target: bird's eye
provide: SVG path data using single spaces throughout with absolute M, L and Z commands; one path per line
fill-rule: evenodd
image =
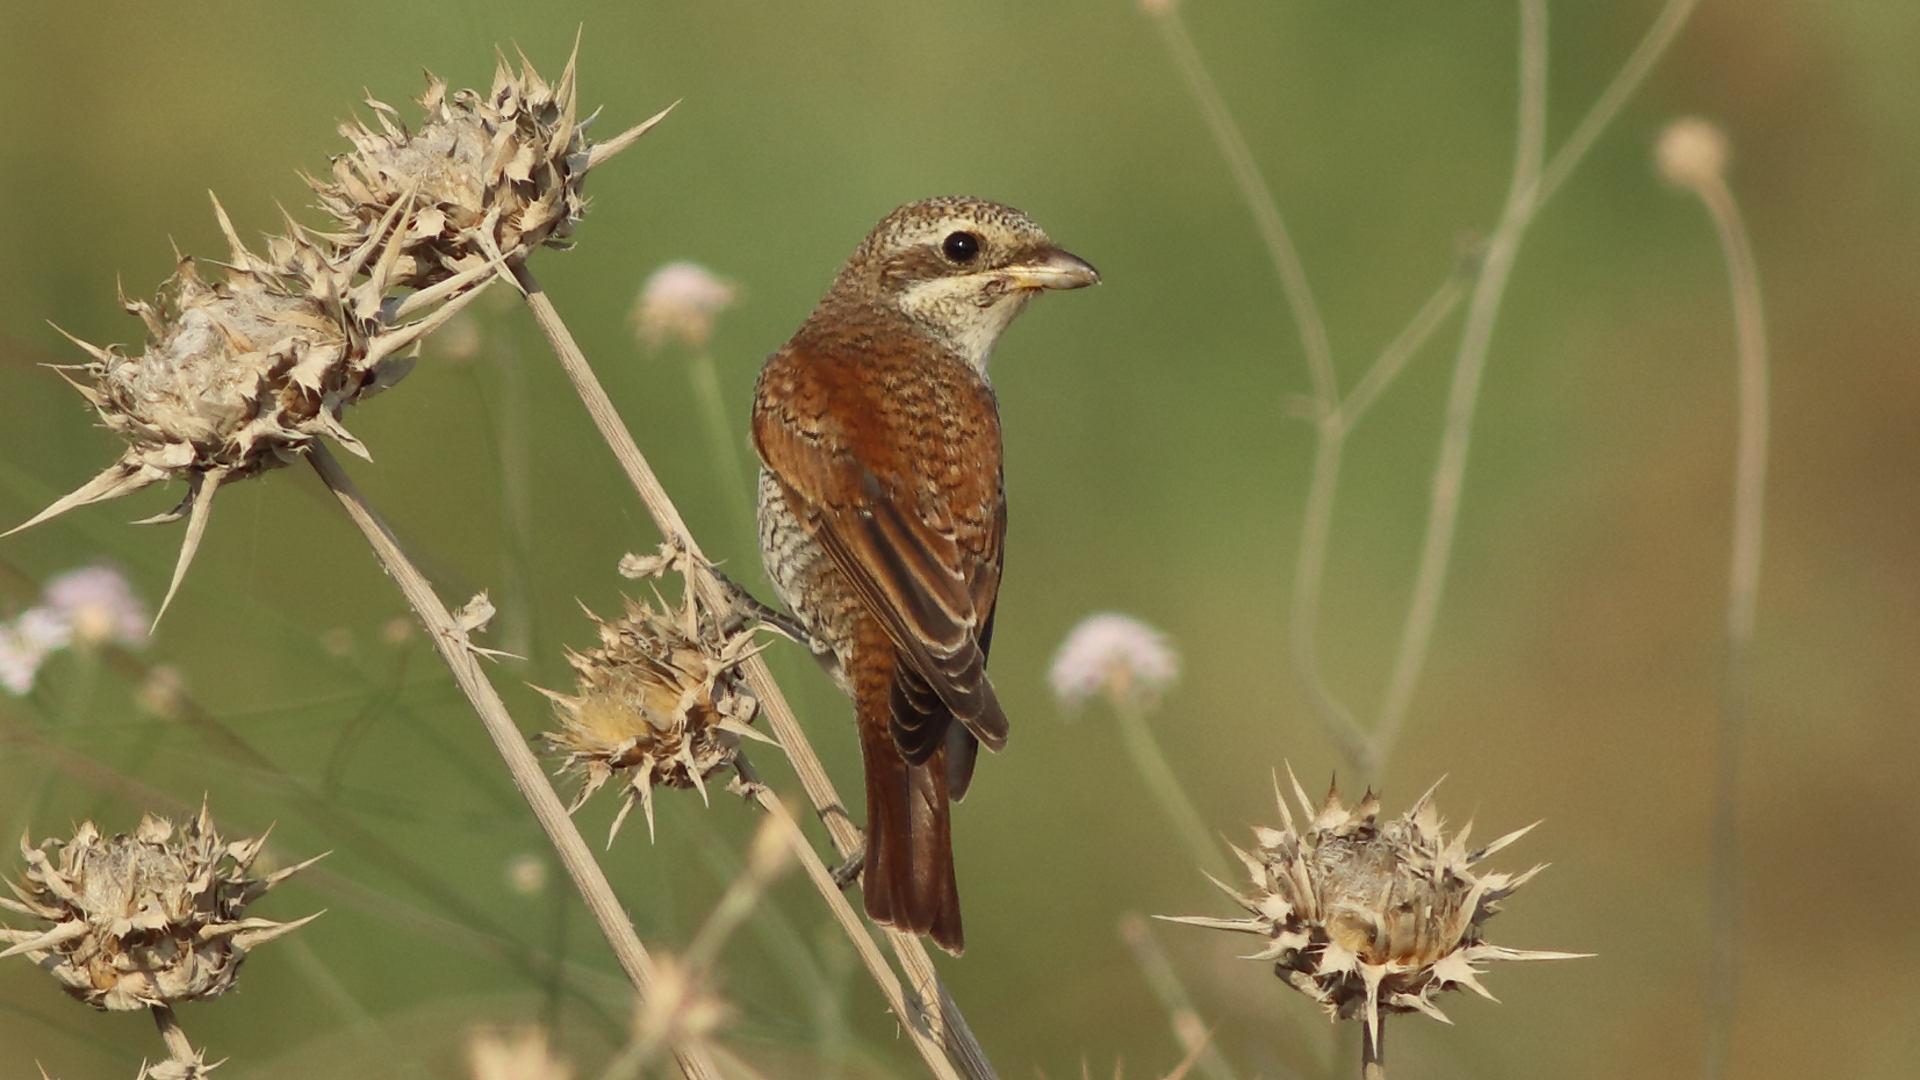
M 971 262 L 978 256 L 980 248 L 980 238 L 973 233 L 965 231 L 957 231 L 948 235 L 943 242 L 942 249 L 946 257 L 953 262 L 963 264 Z

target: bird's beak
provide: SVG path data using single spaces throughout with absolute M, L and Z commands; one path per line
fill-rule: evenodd
M 1056 247 L 1045 251 L 1037 258 L 1004 267 L 1001 272 L 1009 277 L 1015 287 L 1023 289 L 1074 289 L 1098 283 L 1101 277 L 1092 266 L 1083 260 Z

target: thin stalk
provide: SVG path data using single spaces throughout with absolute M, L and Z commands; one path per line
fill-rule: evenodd
M 748 509 L 753 505 L 753 488 L 748 484 L 739 442 L 735 438 L 727 415 L 716 368 L 710 350 L 701 348 L 689 364 L 688 374 L 710 443 L 710 452 L 718 470 L 722 489 L 728 496 L 726 502 L 733 511 L 733 525 L 741 530 L 740 541 L 752 549 L 757 540 L 757 525 Z
M 1374 727 L 1366 761 L 1369 780 L 1379 778 L 1405 720 L 1426 657 L 1450 563 L 1474 415 L 1495 324 L 1523 234 L 1534 214 L 1544 151 L 1547 84 L 1547 17 L 1545 0 L 1520 0 L 1521 11 L 1519 102 L 1515 160 L 1506 201 L 1473 293 L 1457 355 L 1431 493 L 1429 513 L 1412 597 L 1378 721 Z
M 1301 339 L 1316 403 L 1322 411 L 1332 409 L 1338 400 L 1338 389 L 1328 335 L 1301 260 L 1276 202 L 1250 148 L 1215 85 L 1182 20 L 1178 2 L 1144 5 L 1162 36 L 1200 110 L 1254 220 L 1278 274 Z
M 1165 952 L 1151 933 L 1146 918 L 1132 911 L 1120 919 L 1118 932 L 1134 955 L 1136 963 L 1167 1014 L 1176 1039 L 1208 1080 L 1235 1080 L 1235 1073 L 1212 1041 L 1196 1007 Z
M 1746 679 L 1754 630 L 1761 557 L 1764 488 L 1768 440 L 1768 355 L 1758 273 L 1751 244 L 1731 191 L 1719 175 L 1696 189 L 1712 218 L 1729 273 L 1738 357 L 1738 415 L 1727 620 L 1727 665 L 1716 739 L 1711 858 L 1711 963 L 1702 1077 L 1716 1080 L 1725 1075 L 1732 1022 L 1737 971 L 1738 776 L 1740 742 L 1746 714 Z
M 1230 870 L 1225 857 L 1172 770 L 1146 720 L 1144 708 L 1123 695 L 1116 695 L 1112 702 L 1125 747 L 1140 778 L 1195 860 L 1217 876 L 1223 876 Z
M 653 963 L 604 874 L 484 672 L 462 629 L 324 444 L 315 444 L 309 452 L 309 460 L 373 549 L 375 555 L 424 624 L 433 643 L 482 722 L 511 775 L 549 839 L 639 997 L 644 1001 L 653 985 Z M 717 1080 L 719 1073 L 700 1047 L 676 1048 L 675 1056 L 688 1080 Z
M 169 1053 L 169 1060 L 190 1065 L 197 1061 L 199 1056 L 193 1048 L 179 1023 L 172 1007 L 165 1004 L 154 1004 L 149 1008 Z
M 1361 1040 L 1361 1072 L 1362 1080 L 1385 1080 L 1386 1074 L 1384 1062 L 1384 1026 L 1387 1018 L 1384 1014 L 1379 1016 L 1371 1033 L 1363 1031 Z
M 1560 149 L 1542 171 L 1536 203 L 1544 205 L 1570 175 L 1668 48 L 1697 5 L 1698 0 L 1668 0 L 1632 53 Z
M 632 437 L 553 304 L 523 264 L 512 267 L 515 283 L 590 415 L 663 537 L 685 549 L 693 558 L 692 580 L 702 601 L 715 610 L 726 610 L 731 600 L 724 584 L 712 573 L 696 541 Z M 842 858 L 859 848 L 859 834 L 784 695 L 761 657 L 753 654 L 741 667 L 764 715 Z M 938 976 L 920 938 L 888 929 L 885 935 L 924 1002 L 939 1004 L 926 1019 L 944 1038 L 947 1051 L 967 1080 L 997 1080 L 997 1075 Z M 913 1021 L 903 1014 L 902 1023 L 911 1029 Z

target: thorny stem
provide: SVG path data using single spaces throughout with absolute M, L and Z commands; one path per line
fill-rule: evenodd
M 1145 5 L 1174 58 L 1209 127 L 1261 235 L 1278 274 L 1301 339 L 1312 382 L 1314 398 L 1321 410 L 1331 410 L 1338 401 L 1338 390 L 1327 331 L 1306 276 L 1306 272 L 1270 190 L 1245 139 L 1229 112 L 1187 31 L 1177 3 Z
M 1386 1075 L 1384 1063 L 1384 1027 L 1386 1016 L 1382 1015 L 1376 1020 L 1373 1030 L 1369 1032 L 1363 1031 L 1361 1039 L 1361 1072 L 1362 1080 L 1385 1080 Z
M 1226 860 L 1173 771 L 1146 721 L 1144 708 L 1120 694 L 1112 701 L 1124 745 L 1140 778 L 1189 851 L 1191 857 L 1217 875 L 1224 875 L 1228 869 Z
M 153 1004 L 150 1009 L 159 1031 L 169 1051 L 169 1060 L 182 1063 L 193 1063 L 198 1057 L 178 1021 L 173 1009 L 168 1004 Z
M 1768 439 L 1768 362 L 1763 311 L 1755 255 L 1733 196 L 1721 176 L 1696 188 L 1712 219 L 1728 267 L 1738 354 L 1738 416 L 1728 604 L 1728 654 L 1715 749 L 1716 760 L 1711 849 L 1711 963 L 1702 1077 L 1715 1080 L 1725 1075 L 1737 970 L 1737 789 L 1740 740 L 1745 718 L 1746 676 L 1754 630 L 1761 555 L 1764 486 Z
M 1366 775 L 1377 779 L 1390 755 L 1408 711 L 1436 621 L 1456 529 L 1474 413 L 1499 310 L 1523 234 L 1534 214 L 1545 141 L 1547 78 L 1547 16 L 1545 0 L 1521 0 L 1519 117 L 1514 167 L 1505 204 L 1470 301 L 1455 366 L 1431 493 L 1429 513 L 1415 584 L 1398 651 L 1368 750 Z
M 592 418 L 664 538 L 686 550 L 692 558 L 692 578 L 701 600 L 715 610 L 725 610 L 731 602 L 726 587 L 713 573 L 679 513 L 627 429 L 556 309 L 523 263 L 512 267 L 515 283 Z M 859 846 L 859 834 L 785 697 L 761 657 L 754 654 L 741 667 L 777 739 L 842 857 L 850 856 Z M 936 1004 L 922 1019 L 942 1035 L 954 1063 L 968 1080 L 994 1080 L 997 1075 L 938 976 L 920 938 L 888 928 L 885 935 L 925 1006 Z M 895 1012 L 909 1030 L 916 1025 L 912 1014 Z
M 480 718 L 515 783 L 533 811 L 640 998 L 645 1001 L 653 982 L 653 963 L 606 878 L 499 697 L 484 674 L 463 630 L 324 444 L 315 443 L 308 454 L 311 463 L 371 545 L 376 556 L 428 630 L 429 637 Z M 676 1048 L 675 1055 L 689 1080 L 718 1080 L 716 1068 L 700 1047 Z

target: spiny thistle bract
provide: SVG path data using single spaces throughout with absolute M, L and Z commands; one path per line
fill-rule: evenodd
M 1333 789 L 1317 809 L 1295 779 L 1292 787 L 1309 825 L 1299 831 L 1283 796 L 1275 792 L 1284 828 L 1255 827 L 1256 851 L 1235 850 L 1251 877 L 1253 888 L 1247 895 L 1214 881 L 1251 915 L 1245 918 L 1163 917 L 1170 921 L 1267 937 L 1271 944 L 1246 959 L 1274 961 L 1276 975 L 1326 1008 L 1332 1018 L 1362 1017 L 1376 1046 L 1381 1013 L 1416 1012 L 1450 1023 L 1434 1003 L 1437 994 L 1460 985 L 1493 999 L 1478 979 L 1485 961 L 1572 959 L 1588 954 L 1515 950 L 1484 942 L 1481 928 L 1503 900 L 1545 867 L 1540 865 L 1520 874 L 1476 872 L 1472 867 L 1533 829 L 1528 825 L 1471 852 L 1466 846 L 1471 824 L 1447 840 L 1430 789 L 1403 816 L 1380 825 L 1378 798 L 1369 790 L 1357 806 L 1347 808 Z
M 652 790 L 655 785 L 697 789 L 706 798 L 704 779 L 733 762 L 741 737 L 772 741 L 750 726 L 759 704 L 746 688 L 739 667 L 754 651 L 751 630 L 726 631 L 697 601 L 690 583 L 677 610 L 662 600 L 660 609 L 628 597 L 623 617 L 607 620 L 587 611 L 598 627 L 600 647 L 566 654 L 578 677 L 574 696 L 540 690 L 553 701 L 559 729 L 544 735 L 551 750 L 566 754 L 560 770 L 582 772 L 584 783 L 569 809 L 574 811 L 618 772 L 626 772 L 624 800 L 609 833 L 609 845 L 637 799 L 642 806 L 651 838 L 654 828 Z
M 0 897 L 0 907 L 49 923 L 47 929 L 0 928 L 0 941 L 14 942 L 0 957 L 22 954 L 55 977 L 69 994 L 99 1009 L 121 1011 L 215 997 L 229 990 L 248 951 L 308 923 L 315 915 L 287 923 L 242 916 L 248 904 L 319 857 L 259 878 L 248 873 L 266 838 L 222 841 L 204 804 L 198 817 L 177 830 L 168 820 L 145 814 L 133 834 L 103 838 L 93 822 L 83 823 L 69 840 L 49 839 L 35 849 L 23 835 L 20 848 L 28 866 L 18 883 L 8 882 L 16 900 Z
M 287 235 L 268 238 L 265 257 L 247 251 L 216 200 L 216 214 L 232 250 L 222 279 L 209 284 L 185 256 L 152 304 L 122 299 L 122 306 L 145 322 L 150 339 L 138 357 L 75 340 L 93 359 L 81 367 L 91 382 L 70 381 L 128 448 L 116 463 L 12 531 L 179 476 L 189 483 L 181 505 L 143 524 L 187 519 L 187 532 L 161 612 L 173 599 L 204 531 L 213 496 L 220 486 L 292 462 L 323 435 L 365 458 L 368 451 L 341 423 L 342 409 L 396 383 L 413 365 L 408 350 L 539 245 L 569 235 L 585 207 L 579 186 L 585 173 L 630 144 L 663 117 L 663 113 L 603 144 L 590 144 L 575 117 L 574 60 L 559 84 L 549 87 L 526 63 L 517 77 L 502 62 L 490 95 L 462 90 L 448 103 L 445 84 L 433 80 L 424 99 L 430 118 L 417 137 L 394 125 L 389 107 L 373 102 L 386 134 L 348 125 L 356 150 L 336 159 L 333 183 L 313 182 L 337 230 L 323 235 L 286 221 Z
M 585 175 L 664 118 L 666 111 L 598 146 L 585 138 L 593 117 L 577 119 L 576 48 L 557 83 L 545 83 L 523 55 L 517 76 L 501 53 L 489 93 L 463 89 L 449 96 L 446 83 L 428 73 L 429 85 L 419 102 L 426 114 L 418 133 L 407 130 L 394 108 L 369 97 L 380 131 L 360 121 L 341 124 L 339 131 L 356 149 L 333 160 L 332 181 L 308 180 L 345 236 L 358 235 L 402 204 L 416 207 L 409 228 L 400 236 L 396 278 L 401 284 L 418 289 L 488 264 L 517 263 L 540 245 L 563 247 L 587 207 L 581 188 Z

